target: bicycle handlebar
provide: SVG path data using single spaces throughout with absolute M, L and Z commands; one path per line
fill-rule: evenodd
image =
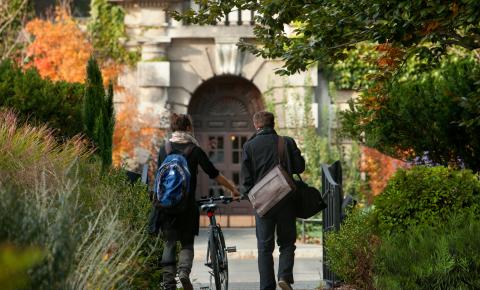
M 223 196 L 219 196 L 221 197 L 212 197 L 204 199 L 197 200 L 197 202 L 199 205 L 212 203 L 221 203 L 226 204 L 230 203 L 235 200 L 239 201 L 240 200 L 233 197 Z

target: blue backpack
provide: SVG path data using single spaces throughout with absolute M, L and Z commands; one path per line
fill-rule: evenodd
M 194 145 L 188 146 L 183 153 L 178 151 L 172 151 L 171 144 L 172 143 L 166 142 L 165 147 L 167 155 L 166 157 L 158 169 L 155 176 L 154 189 L 155 198 L 154 199 L 154 205 L 170 213 L 177 213 L 182 211 L 185 207 L 185 200 L 187 199 L 190 183 L 191 175 L 188 168 L 188 164 L 186 159 L 193 149 Z

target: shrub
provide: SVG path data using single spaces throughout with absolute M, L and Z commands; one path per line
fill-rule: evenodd
M 342 278 L 345 282 L 361 289 L 374 289 L 373 284 L 373 280 L 374 254 L 379 242 L 379 238 L 374 233 L 374 228 L 371 223 L 371 212 L 358 209 L 353 209 L 344 221 L 339 231 L 327 234 L 325 246 L 327 263 L 332 271 Z
M 0 107 L 13 108 L 22 119 L 27 120 L 32 123 L 44 124 L 47 123 L 50 128 L 54 129 L 54 135 L 62 137 L 72 137 L 77 134 L 82 132 L 83 128 L 82 119 L 82 102 L 84 91 L 84 85 L 76 83 L 69 83 L 61 81 L 57 82 L 53 82 L 47 79 L 43 79 L 34 68 L 23 71 L 11 61 L 6 60 L 0 63 Z
M 92 161 L 89 163 L 85 162 L 80 164 L 78 173 L 80 182 L 79 185 L 82 195 L 80 199 L 87 209 L 101 209 L 107 202 L 109 207 L 118 211 L 118 217 L 127 226 L 133 229 L 137 229 L 141 228 L 145 225 L 151 205 L 145 185 L 139 182 L 132 185 L 127 179 L 125 170 L 117 168 L 112 168 L 108 171 L 102 171 L 100 161 Z
M 40 249 L 32 247 L 20 248 L 7 244 L 2 244 L 0 247 L 0 268 L 2 271 L 0 274 L 0 285 L 2 285 L 2 289 L 8 290 L 23 289 L 28 285 L 28 280 L 27 271 L 33 266 L 38 263 L 43 259 L 43 255 Z
M 453 289 L 463 290 L 480 288 L 480 240 L 480 221 L 476 215 L 469 212 L 452 216 L 444 225 L 440 223 L 435 226 L 420 225 L 411 227 L 405 233 L 398 233 L 384 239 L 377 253 L 375 270 L 376 288 L 381 289 L 397 290 L 404 289 L 417 290 L 424 289 L 440 289 L 444 290 Z
M 454 213 L 461 211 L 470 210 L 478 212 L 480 208 L 480 182 L 477 176 L 469 170 L 456 170 L 443 167 L 432 167 L 418 166 L 408 170 L 399 170 L 390 180 L 384 192 L 374 201 L 375 207 L 375 214 L 379 229 L 386 234 L 404 231 L 410 227 L 419 224 L 436 224 L 441 223 Z
M 59 146 L 53 136 L 53 131 L 44 126 L 38 128 L 26 125 L 19 127 L 16 116 L 11 112 L 0 112 L 0 183 L 20 186 L 32 189 L 41 178 L 46 183 L 50 186 L 55 186 L 58 182 L 58 177 L 63 175 L 73 163 L 76 160 L 83 160 L 87 157 L 88 153 L 82 145 L 83 140 L 77 137 L 66 141 L 63 145 Z
M 122 226 L 131 231 L 137 231 L 140 229 L 145 229 L 147 219 L 151 206 L 145 185 L 138 182 L 132 185 L 127 179 L 124 169 L 112 168 L 107 171 L 101 169 L 100 162 L 94 162 L 92 163 L 84 163 L 79 167 L 80 185 L 82 195 L 80 198 L 81 202 L 90 210 L 94 208 L 101 210 L 108 202 L 108 207 L 116 210 L 118 219 L 122 222 Z M 158 237 L 148 236 L 142 242 L 135 258 L 129 266 L 135 274 L 129 277 L 129 283 L 136 289 L 157 289 L 161 279 L 161 258 L 163 249 L 162 242 Z
M 1 113 L 0 118 L 0 196 L 0 243 L 7 242 L 19 247 L 32 245 L 38 247 L 46 257 L 37 265 L 27 272 L 35 289 L 101 289 L 124 288 L 132 284 L 137 271 L 141 270 L 153 250 L 147 247 L 144 229 L 149 201 L 143 186 L 138 185 L 130 186 L 121 170 L 102 172 L 100 163 L 86 159 L 88 155 L 80 141 L 76 143 L 66 142 L 62 144 L 56 143 L 47 128 L 36 128 L 26 125 L 19 127 L 14 116 L 10 113 Z M 155 250 L 162 250 L 159 246 Z

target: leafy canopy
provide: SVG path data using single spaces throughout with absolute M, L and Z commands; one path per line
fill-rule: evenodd
M 480 170 L 480 160 L 477 155 L 480 150 L 480 105 L 480 85 L 478 81 L 480 74 L 480 64 L 473 56 L 452 54 L 444 58 L 437 68 L 424 71 L 418 68 L 417 62 L 408 65 L 397 74 L 396 78 L 379 84 L 363 92 L 358 99 L 351 101 L 349 110 L 341 113 L 342 128 L 344 133 L 350 137 L 363 142 L 368 146 L 375 148 L 384 153 L 402 159 L 414 160 L 419 163 L 450 165 L 469 168 L 476 171 Z
M 241 46 L 260 56 L 270 58 L 282 58 L 286 63 L 280 73 L 289 74 L 304 70 L 311 64 L 317 61 L 334 61 L 344 58 L 345 49 L 351 49 L 357 44 L 366 41 L 381 43 L 389 43 L 396 47 L 409 49 L 406 55 L 419 54 L 427 58 L 436 58 L 444 54 L 448 47 L 457 45 L 470 50 L 480 48 L 480 2 L 473 0 L 447 1 L 403 0 L 384 1 L 380 0 L 363 0 L 355 1 L 333 0 L 310 1 L 296 0 L 195 0 L 201 5 L 198 12 L 190 10 L 182 14 L 175 12 L 174 16 L 190 23 L 210 24 L 220 21 L 221 17 L 236 9 L 256 11 L 254 33 L 261 47 L 246 40 L 242 41 Z M 293 28 L 293 33 L 289 28 Z

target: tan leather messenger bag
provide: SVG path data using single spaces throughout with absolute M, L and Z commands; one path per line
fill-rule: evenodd
M 291 193 L 295 190 L 295 185 L 293 180 L 287 171 L 283 168 L 285 141 L 283 137 L 279 136 L 277 141 L 278 155 L 278 159 L 279 163 L 255 184 L 248 194 L 249 199 L 253 207 L 261 218 L 264 216 Z

